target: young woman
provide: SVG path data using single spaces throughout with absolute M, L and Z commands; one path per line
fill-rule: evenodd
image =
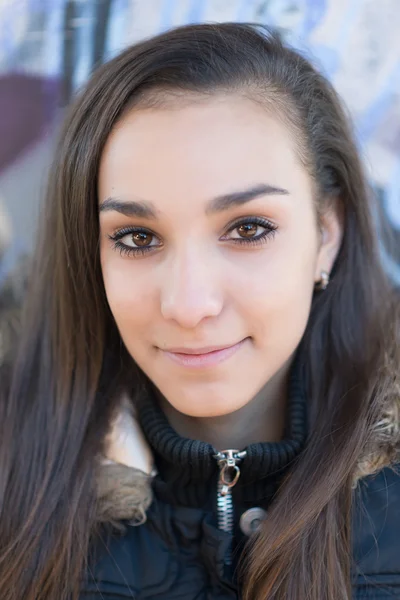
M 0 596 L 1 600 L 160 599 L 334 600 L 400 597 L 400 479 L 394 470 L 399 446 L 396 326 L 391 287 L 379 263 L 372 203 L 347 118 L 332 87 L 307 61 L 260 26 L 229 24 L 186 26 L 132 46 L 96 72 L 68 114 L 54 162 L 18 345 L 3 362 L 0 430 Z

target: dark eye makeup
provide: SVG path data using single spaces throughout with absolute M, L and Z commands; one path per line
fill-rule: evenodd
M 118 230 L 108 237 L 112 243 L 114 249 L 124 256 L 140 257 L 157 250 L 163 247 L 163 243 L 157 235 L 148 228 L 130 226 Z M 277 230 L 277 226 L 270 221 L 264 218 L 254 216 L 243 218 L 232 223 L 228 227 L 227 233 L 220 237 L 220 240 L 229 242 L 235 245 L 248 246 L 262 245 L 264 243 L 275 234 Z M 131 241 L 136 246 L 131 246 L 121 241 L 127 236 L 131 236 Z M 236 231 L 239 237 L 229 237 L 231 233 Z M 256 233 L 260 228 L 264 229 L 260 233 Z

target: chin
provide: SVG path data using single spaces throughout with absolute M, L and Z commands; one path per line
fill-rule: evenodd
M 205 403 L 204 399 L 198 400 L 186 399 L 181 403 L 171 403 L 176 410 L 187 416 L 197 418 L 210 418 L 226 416 L 238 410 L 244 406 L 243 400 L 235 402 L 229 401 L 229 402 L 218 400 L 212 400 L 208 399 Z

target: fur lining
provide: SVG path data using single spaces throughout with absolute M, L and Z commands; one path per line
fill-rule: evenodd
M 152 495 L 150 477 L 142 471 L 122 464 L 112 463 L 103 463 L 100 467 L 97 474 L 97 486 L 98 494 L 97 517 L 98 521 L 103 522 L 111 522 L 116 525 L 120 520 L 128 520 L 131 525 L 139 525 L 146 521 L 146 511 L 150 505 L 152 500 Z
M 100 459 L 97 472 L 98 508 L 97 519 L 102 522 L 111 521 L 129 520 L 131 525 L 141 525 L 146 519 L 146 511 L 152 501 L 151 478 L 155 473 L 152 453 L 137 420 L 133 406 L 127 397 L 123 397 L 118 411 L 112 423 L 105 441 L 105 456 Z
M 135 410 L 132 404 L 125 395 L 121 400 L 117 414 L 111 424 L 110 430 L 106 438 L 105 443 L 106 452 L 102 463 L 117 463 L 143 472 L 148 475 L 152 474 L 153 466 L 153 458 L 151 450 L 148 444 L 137 420 Z
M 372 424 L 368 443 L 359 459 L 354 476 L 353 487 L 356 487 L 358 480 L 364 477 L 375 474 L 383 468 L 396 465 L 400 460 L 400 378 L 398 373 L 397 354 L 393 353 L 387 353 L 385 363 L 378 377 L 379 383 L 382 387 L 380 394 L 382 398 L 381 402 L 379 419 Z M 400 340 L 399 314 L 393 324 L 393 331 L 389 333 L 395 340 Z
M 354 476 L 353 487 L 357 485 L 358 480 L 362 478 L 376 473 L 385 467 L 392 466 L 400 461 L 400 384 L 396 385 L 397 391 L 389 400 L 387 408 L 383 411 L 380 420 L 372 427 L 369 447 L 366 450 L 358 462 L 357 468 Z

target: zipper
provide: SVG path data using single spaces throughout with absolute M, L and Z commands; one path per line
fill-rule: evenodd
M 217 492 L 217 506 L 218 528 L 226 532 L 232 536 L 234 523 L 234 510 L 232 496 L 232 489 L 238 481 L 240 476 L 240 468 L 238 466 L 246 455 L 246 451 L 241 451 L 234 449 L 229 449 L 217 453 L 214 457 L 217 461 L 220 471 Z M 232 561 L 232 553 L 230 547 L 225 561 L 227 565 L 231 565 Z

